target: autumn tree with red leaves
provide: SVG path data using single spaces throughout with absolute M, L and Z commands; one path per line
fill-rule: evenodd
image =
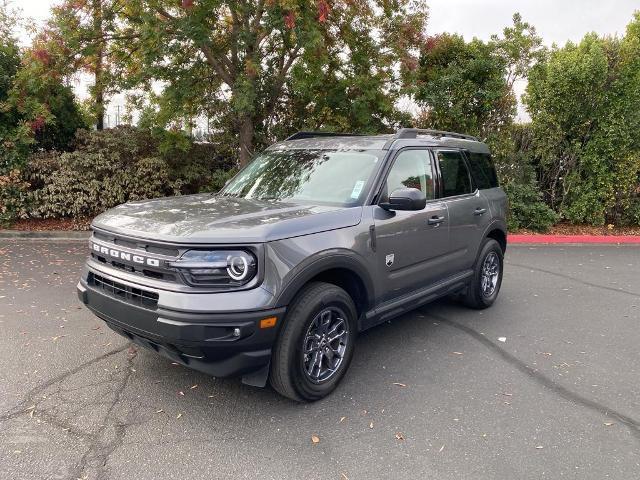
M 212 0 L 130 0 L 118 12 L 116 37 L 124 37 L 117 44 L 117 56 L 126 73 L 122 78 L 124 87 L 146 90 L 165 126 L 177 118 L 189 118 L 204 114 L 215 119 L 221 130 L 230 130 L 238 148 L 238 165 L 245 165 L 253 154 L 257 140 L 268 136 L 274 120 L 294 111 L 315 116 L 314 123 L 321 127 L 338 128 L 350 118 L 363 119 L 372 113 L 378 118 L 371 125 L 378 130 L 391 123 L 393 104 L 398 94 L 398 73 L 417 64 L 416 55 L 426 20 L 426 5 L 416 0 L 385 0 L 356 2 L 348 0 L 262 0 L 235 2 Z M 321 121 L 331 103 L 323 99 L 324 86 L 330 86 L 336 92 L 342 92 L 342 120 Z M 286 119 L 292 127 L 300 123 Z M 162 94 L 157 93 L 158 85 L 162 85 Z

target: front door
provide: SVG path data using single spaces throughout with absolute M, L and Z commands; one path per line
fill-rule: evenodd
M 435 199 L 435 177 L 431 153 L 428 149 L 410 148 L 399 151 L 388 174 L 380 197 L 380 201 L 386 201 L 390 193 L 399 188 L 417 188 L 423 191 L 428 199 L 424 209 L 417 211 L 388 211 L 377 206 L 374 209 L 377 266 L 379 277 L 385 284 L 384 295 L 378 300 L 383 302 L 429 285 L 440 279 L 446 270 L 444 255 L 449 251 L 449 236 L 448 213 L 445 203 Z

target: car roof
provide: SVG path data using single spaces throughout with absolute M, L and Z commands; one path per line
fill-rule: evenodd
M 317 150 L 387 150 L 415 146 L 448 148 L 460 148 L 479 153 L 489 153 L 488 145 L 472 137 L 455 133 L 431 131 L 426 130 L 422 131 L 416 130 L 414 136 L 405 136 L 401 134 L 402 130 L 395 134 L 369 135 L 351 135 L 329 134 L 320 131 L 316 137 L 312 132 L 304 132 L 301 138 L 295 138 L 296 135 L 270 146 L 267 150 L 272 151 L 278 151 L 294 149 Z

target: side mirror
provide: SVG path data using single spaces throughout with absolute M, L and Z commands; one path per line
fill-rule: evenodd
M 422 210 L 426 205 L 426 196 L 421 190 L 414 188 L 401 188 L 393 191 L 389 197 L 389 201 L 379 204 L 380 207 L 386 210 Z

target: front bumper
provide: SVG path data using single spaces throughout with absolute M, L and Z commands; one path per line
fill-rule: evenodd
M 169 299 L 178 299 L 176 303 L 180 308 L 172 309 L 164 296 L 158 295 L 162 300 L 154 306 L 132 301 L 134 297 L 120 291 L 124 288 L 136 294 L 146 287 L 125 281 L 117 277 L 106 277 L 103 272 L 98 272 L 103 283 L 93 281 L 95 273 L 86 269 L 77 287 L 79 300 L 112 329 L 137 344 L 152 350 L 178 363 L 217 377 L 241 376 L 252 384 L 263 384 L 266 379 L 266 372 L 271 356 L 271 349 L 277 335 L 277 331 L 285 312 L 284 308 L 229 312 L 192 310 L 188 304 L 193 294 L 171 292 Z M 269 317 L 277 317 L 276 326 L 271 328 L 260 328 L 260 320 Z M 157 296 L 156 292 L 148 289 L 144 291 Z M 108 288 L 104 287 L 104 281 L 110 282 Z M 264 372 L 257 377 L 253 378 L 256 372 Z M 198 307 L 203 306 L 200 298 Z

